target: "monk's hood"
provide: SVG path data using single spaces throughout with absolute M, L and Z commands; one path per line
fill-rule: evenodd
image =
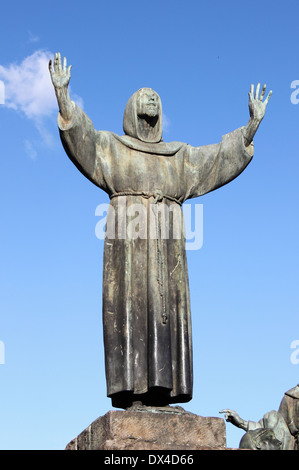
M 124 113 L 123 122 L 123 128 L 126 135 L 136 138 L 144 142 L 157 143 L 162 140 L 162 105 L 161 100 L 158 94 L 151 89 L 141 88 L 134 93 L 130 98 L 127 103 Z M 158 99 L 159 107 L 159 114 L 156 125 L 153 129 L 153 132 L 149 140 L 147 139 L 142 131 L 142 125 L 140 125 L 140 120 L 137 114 L 137 101 L 140 94 L 143 90 L 149 90 L 155 93 Z
M 181 148 L 183 144 L 179 142 L 164 143 L 162 139 L 162 104 L 159 95 L 155 92 L 158 98 L 159 104 L 159 115 L 151 136 L 150 141 L 144 136 L 137 113 L 137 100 L 142 88 L 133 94 L 128 101 L 124 113 L 123 124 L 123 128 L 126 135 L 124 136 L 113 135 L 126 146 L 135 150 L 153 154 L 164 155 L 173 155 Z
M 177 141 L 169 142 L 163 142 L 163 141 L 156 143 L 151 143 L 143 142 L 138 139 L 126 135 L 124 136 L 120 136 L 114 133 L 112 133 L 114 137 L 127 147 L 132 149 L 146 153 L 158 155 L 170 156 L 176 154 L 181 148 L 185 144 L 181 142 L 175 142 Z

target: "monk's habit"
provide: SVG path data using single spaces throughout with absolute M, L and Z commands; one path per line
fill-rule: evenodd
M 238 176 L 250 162 L 253 154 L 253 147 L 245 147 L 241 128 L 223 136 L 219 144 L 195 147 L 179 142 L 164 143 L 162 139 L 161 107 L 155 135 L 151 142 L 144 141 L 136 110 L 137 91 L 129 100 L 124 115 L 124 125 L 125 135 L 120 136 L 108 131 L 96 131 L 91 121 L 81 109 L 75 104 L 71 121 L 65 122 L 58 116 L 61 139 L 67 154 L 83 175 L 109 195 L 110 199 L 104 248 L 103 277 L 103 323 L 107 393 L 115 407 L 127 408 L 136 400 L 145 404 L 162 406 L 173 403 L 182 403 L 191 400 L 193 383 L 191 317 L 182 205 L 188 199 L 198 197 L 223 186 Z

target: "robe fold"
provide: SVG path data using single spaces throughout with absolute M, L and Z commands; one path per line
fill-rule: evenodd
M 107 220 L 107 229 L 104 247 L 103 286 L 103 321 L 107 394 L 112 400 L 113 406 L 125 408 L 140 399 L 144 404 L 161 405 L 186 402 L 191 399 L 193 385 L 191 319 L 186 252 L 181 204 L 188 199 L 200 196 L 223 186 L 238 176 L 252 159 L 253 147 L 245 148 L 241 128 L 223 136 L 220 143 L 196 148 L 180 142 L 166 142 L 148 143 L 129 135 L 119 136 L 109 131 L 96 131 L 91 121 L 80 108 L 74 105 L 72 121 L 64 122 L 59 114 L 58 121 L 62 143 L 70 159 L 88 179 L 108 194 L 111 200 Z M 142 216 L 141 230 L 138 237 L 134 231 L 129 237 L 130 225 L 136 216 L 136 207 Z M 162 232 L 169 229 L 169 237 Z

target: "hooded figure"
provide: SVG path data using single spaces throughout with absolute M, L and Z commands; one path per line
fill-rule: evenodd
M 178 142 L 162 142 L 162 108 L 159 96 L 150 88 L 141 88 L 129 99 L 124 115 L 124 137 L 107 131 L 96 131 L 92 123 L 82 110 L 74 104 L 72 119 L 66 123 L 58 116 L 61 139 L 68 156 L 85 176 L 108 194 L 111 200 L 108 213 L 104 250 L 103 283 L 103 320 L 107 393 L 115 407 L 128 408 L 135 400 L 147 405 L 163 406 L 173 403 L 181 403 L 191 401 L 193 383 L 192 360 L 191 317 L 184 230 L 181 206 L 185 200 L 203 195 L 224 185 L 238 176 L 252 159 L 253 145 L 245 148 L 242 128 L 224 136 L 219 144 L 197 147 Z
M 124 113 L 123 124 L 123 128 L 126 135 L 133 137 L 143 142 L 156 143 L 160 142 L 162 139 L 162 106 L 160 98 L 152 89 L 147 88 L 143 88 L 134 93 L 128 101 Z M 146 120 L 146 116 L 149 118 Z

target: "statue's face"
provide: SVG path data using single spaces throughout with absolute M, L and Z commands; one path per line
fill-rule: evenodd
M 160 109 L 159 102 L 159 98 L 157 94 L 153 90 L 144 88 L 146 89 L 141 89 L 137 98 L 137 112 L 138 116 L 144 116 L 155 117 L 159 115 Z

